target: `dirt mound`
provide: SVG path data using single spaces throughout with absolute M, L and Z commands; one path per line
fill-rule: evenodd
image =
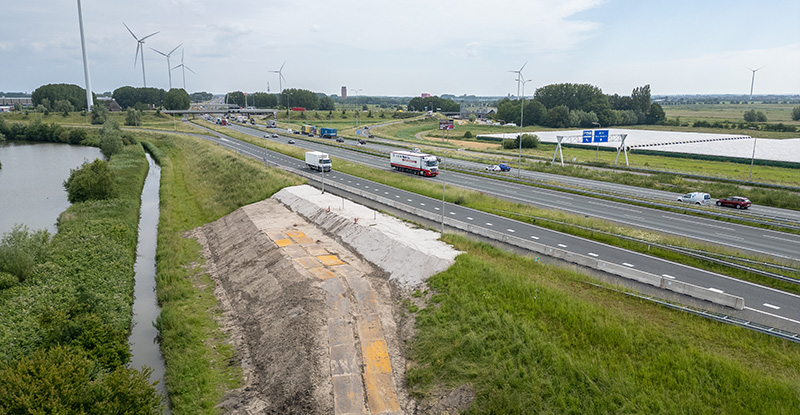
M 321 225 L 317 227 L 273 198 L 246 206 L 227 216 L 194 231 L 194 236 L 203 244 L 207 270 L 216 283 L 215 292 L 223 312 L 223 327 L 233 342 L 244 372 L 244 383 L 241 388 L 230 392 L 220 407 L 227 414 L 329 414 L 374 413 L 391 414 L 414 413 L 416 404 L 408 395 L 404 383 L 406 361 L 403 342 L 412 336 L 413 321 L 399 299 L 412 286 L 450 265 L 458 252 L 436 240 L 437 233 L 409 227 L 402 222 L 347 201 L 345 211 L 328 210 L 327 203 L 343 204 L 339 197 L 319 194 L 314 188 L 302 186 L 280 192 L 283 200 Z M 366 260 L 381 264 L 380 269 Z M 411 247 L 405 240 L 415 240 Z

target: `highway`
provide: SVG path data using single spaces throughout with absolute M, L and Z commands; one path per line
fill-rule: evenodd
M 443 164 L 445 171 L 440 177 L 431 179 L 437 181 L 444 178 L 448 183 L 509 200 L 548 209 L 557 209 L 576 214 L 612 221 L 622 224 L 685 237 L 730 248 L 784 260 L 800 262 L 800 235 L 787 233 L 668 211 L 562 192 L 554 190 L 456 172 L 446 171 L 449 160 L 445 157 Z M 301 136 L 293 135 L 297 146 L 326 152 L 333 156 L 364 164 L 378 169 L 391 170 L 387 158 L 351 151 L 353 144 L 324 144 L 303 140 Z M 233 124 L 231 128 L 243 133 L 257 136 L 262 133 L 251 128 Z M 285 143 L 288 138 L 280 137 L 274 141 Z M 402 147 L 390 147 L 397 150 Z
M 800 334 L 800 296 L 788 293 L 661 259 L 527 224 L 517 221 L 429 198 L 383 185 L 361 178 L 337 172 L 334 165 L 334 171 L 325 175 L 326 183 L 336 182 L 393 199 L 417 208 L 441 215 L 443 209 L 448 217 L 471 223 L 513 236 L 528 239 L 582 255 L 589 256 L 664 277 L 693 284 L 717 292 L 723 292 L 744 298 L 745 302 L 744 310 L 725 309 L 730 315 L 743 319 L 761 323 Z M 303 161 L 225 136 L 216 138 L 202 137 L 245 155 L 276 165 L 298 170 L 307 170 Z M 439 176 L 450 185 L 456 174 L 446 171 Z M 309 146 L 319 150 L 328 151 L 328 149 L 315 144 Z M 409 180 L 418 180 L 413 176 L 409 175 Z M 242 128 L 252 133 L 256 130 Z M 388 164 L 384 159 L 383 168 Z

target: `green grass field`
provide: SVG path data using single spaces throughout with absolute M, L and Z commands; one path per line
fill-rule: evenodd
M 466 253 L 458 257 L 454 266 L 430 279 L 431 295 L 427 307 L 418 314 L 415 339 L 411 342 L 408 381 L 414 396 L 431 401 L 444 392 L 466 384 L 477 396 L 466 414 L 587 414 L 591 413 L 728 414 L 795 414 L 800 404 L 800 345 L 671 310 L 616 292 L 597 287 L 583 275 L 549 266 L 453 235 L 446 235 L 447 241 Z

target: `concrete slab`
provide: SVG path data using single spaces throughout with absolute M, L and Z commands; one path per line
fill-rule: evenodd
M 364 379 L 367 398 L 367 403 L 371 414 L 387 413 L 399 411 L 399 406 L 394 381 L 391 374 L 383 373 L 364 373 Z
M 283 238 L 285 239 L 280 239 L 275 241 L 276 245 L 281 248 L 284 247 L 294 244 L 294 243 L 291 239 L 287 238 Z
M 335 346 L 331 346 L 330 350 L 331 372 L 333 376 L 346 375 L 359 375 L 361 368 L 360 360 L 357 356 L 355 346 L 352 344 L 344 344 Z
M 339 259 L 336 255 L 319 255 L 321 256 L 317 256 L 317 257 L 321 262 L 327 266 L 332 266 L 341 265 L 345 263 Z
M 362 355 L 365 367 L 364 372 L 367 373 L 392 373 L 391 365 L 387 345 L 384 339 L 376 340 L 361 341 Z
M 313 268 L 308 270 L 314 275 L 321 280 L 326 280 L 331 278 L 335 278 L 336 276 L 333 272 L 328 269 L 324 267 L 316 267 L 318 268 Z
M 336 415 L 355 414 L 367 414 L 366 409 L 364 406 L 364 394 L 360 376 L 356 375 L 343 375 L 332 377 L 334 401 L 334 410 Z
M 296 262 L 300 264 L 303 268 L 308 269 L 316 268 L 322 265 L 317 258 L 312 256 L 306 256 L 304 257 L 294 258 Z
M 383 340 L 384 336 L 380 322 L 380 318 L 378 314 L 369 314 L 361 317 L 357 318 L 357 323 L 359 338 L 362 342 L 372 340 Z
M 340 318 L 335 319 L 329 319 L 328 325 L 329 343 L 331 347 L 335 346 L 348 344 L 354 348 L 355 340 L 351 325 L 348 319 Z

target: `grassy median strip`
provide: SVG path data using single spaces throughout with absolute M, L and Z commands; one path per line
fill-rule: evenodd
M 445 235 L 445 240 L 466 253 L 458 257 L 454 266 L 428 280 L 434 296 L 417 317 L 416 337 L 411 344 L 408 380 L 414 396 L 429 401 L 464 384 L 476 391 L 476 399 L 466 414 L 653 413 L 793 413 L 800 404 L 800 345 L 664 308 L 612 291 L 594 288 L 585 275 L 546 265 L 453 235 Z
M 269 197 L 283 187 L 302 183 L 301 179 L 277 169 L 265 169 L 257 161 L 235 154 L 201 139 L 161 135 L 150 139 L 148 146 L 162 166 L 160 218 L 158 236 L 157 261 L 157 280 L 158 300 L 162 307 L 162 314 L 158 320 L 162 349 L 167 366 L 166 383 L 175 414 L 216 414 L 215 407 L 227 390 L 236 387 L 241 375 L 241 368 L 233 361 L 234 351 L 221 332 L 213 282 L 202 268 L 201 247 L 196 240 L 186 237 L 186 232 L 222 217 L 240 207 Z

